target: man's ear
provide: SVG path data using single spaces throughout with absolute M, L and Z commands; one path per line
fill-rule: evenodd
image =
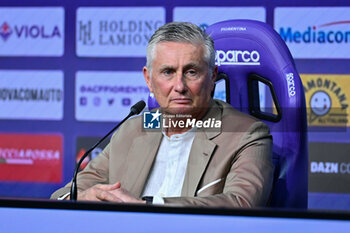
M 218 71 L 218 67 L 216 66 L 215 65 L 212 75 L 212 81 L 215 83 L 217 76 Z
M 149 71 L 147 67 L 145 65 L 143 68 L 143 73 L 145 80 L 150 92 L 153 93 L 151 82 L 150 72 Z

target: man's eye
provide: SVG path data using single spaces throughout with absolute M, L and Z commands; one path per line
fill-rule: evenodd
M 196 77 L 198 74 L 199 73 L 195 70 L 188 70 L 187 72 L 186 70 L 185 76 L 188 77 Z
M 163 73 L 165 75 L 169 75 L 173 74 L 173 71 L 171 70 L 164 70 Z

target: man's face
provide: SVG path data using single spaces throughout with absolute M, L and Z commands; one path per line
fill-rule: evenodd
M 214 72 L 210 73 L 208 65 L 204 58 L 204 54 L 205 50 L 204 45 L 194 45 L 189 43 L 169 42 L 161 42 L 156 45 L 151 74 L 147 67 L 143 68 L 144 77 L 151 92 L 153 92 L 158 103 L 167 113 L 174 114 L 187 114 L 197 118 L 203 117 L 209 106 L 210 101 L 216 75 L 217 67 Z

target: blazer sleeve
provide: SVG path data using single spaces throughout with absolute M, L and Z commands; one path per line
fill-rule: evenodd
M 82 171 L 78 173 L 77 182 L 78 180 L 78 191 L 84 190 L 96 184 L 108 184 L 109 159 L 110 144 L 108 144 L 102 152 L 95 158 L 89 162 L 86 168 Z M 71 182 L 68 183 L 68 184 L 54 192 L 49 199 L 57 199 L 62 196 L 70 192 Z
M 268 127 L 263 122 L 255 122 L 242 136 L 237 149 L 232 151 L 231 158 L 231 163 L 225 177 L 222 177 L 224 184 L 221 192 L 210 193 L 211 189 L 216 189 L 211 187 L 205 192 L 205 184 L 197 188 L 197 191 L 201 189 L 204 191 L 193 197 L 184 197 L 164 198 L 165 204 L 180 206 L 202 206 L 225 207 L 254 207 L 265 206 L 268 202 L 272 187 L 273 175 L 274 168 L 272 162 L 272 137 L 269 133 Z
M 112 174 L 116 173 L 116 165 L 118 165 L 118 168 L 123 165 L 125 159 L 129 149 L 134 137 L 139 134 L 140 130 L 140 122 L 139 117 L 135 117 L 130 119 L 123 124 L 112 136 L 110 142 L 99 155 L 89 162 L 87 166 L 83 170 L 78 173 L 77 179 L 77 183 L 78 191 L 82 191 L 87 189 L 97 184 L 108 184 L 114 181 L 111 181 L 111 172 Z M 51 199 L 57 199 L 62 196 L 70 192 L 71 181 L 62 188 L 58 190 L 51 195 Z M 113 160 L 113 154 L 115 158 L 119 158 L 119 163 L 115 164 L 110 163 L 116 160 Z M 118 148 L 117 154 L 115 148 Z M 120 181 L 119 179 L 116 180 Z

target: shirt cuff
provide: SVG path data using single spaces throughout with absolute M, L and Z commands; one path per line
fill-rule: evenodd
M 70 192 L 67 193 L 62 195 L 57 198 L 57 200 L 64 200 L 66 197 L 70 195 Z
M 155 195 L 154 197 L 153 195 L 153 200 L 152 204 L 165 204 L 164 199 L 161 197 L 157 195 Z

